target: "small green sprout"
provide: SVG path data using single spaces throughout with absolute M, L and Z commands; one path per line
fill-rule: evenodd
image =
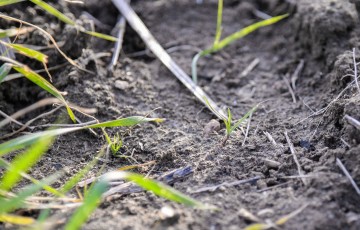
M 112 139 L 109 136 L 105 130 L 106 129 L 103 129 L 104 135 L 107 142 L 110 146 L 111 152 L 112 150 L 113 155 L 116 155 L 118 151 L 119 151 L 123 144 L 122 140 L 119 134 L 120 133 L 116 133 L 116 135 L 114 135 Z
M 197 63 L 200 58 L 211 54 L 219 51 L 235 41 L 244 37 L 258 29 L 262 27 L 268 26 L 273 24 L 289 16 L 286 14 L 277 16 L 257 22 L 246 27 L 222 39 L 221 40 L 222 24 L 223 0 L 219 0 L 218 3 L 217 21 L 216 32 L 214 42 L 210 48 L 201 51 L 193 57 L 191 68 L 192 70 L 192 78 L 194 83 L 197 84 Z
M 250 110 L 241 118 L 232 125 L 232 115 L 230 110 L 228 107 L 228 115 L 227 119 L 223 119 L 226 129 L 226 133 L 224 138 L 222 142 L 222 146 L 226 146 L 225 145 L 230 136 L 232 132 L 240 126 L 253 112 L 255 112 L 258 106 L 257 104 L 255 107 L 254 107 Z

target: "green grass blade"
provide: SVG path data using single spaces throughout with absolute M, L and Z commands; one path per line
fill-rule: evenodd
M 68 222 L 65 227 L 65 230 L 75 230 L 80 229 L 81 226 L 85 223 L 92 213 L 100 203 L 102 194 L 106 191 L 107 187 L 107 182 L 103 181 L 99 181 L 88 193 L 88 194 L 84 199 L 84 201 L 82 205 L 77 209 Z
M 28 57 L 38 60 L 39 62 L 46 63 L 48 62 L 48 56 L 38 51 L 25 47 L 24 46 L 19 44 L 15 44 L 3 42 L 0 42 L 3 44 L 13 49 L 19 53 Z
M 29 32 L 33 31 L 33 28 L 29 27 L 22 27 L 20 28 L 13 28 L 4 30 L 0 29 L 0 38 L 11 37 L 17 36 L 23 34 L 29 33 Z
M 251 114 L 255 112 L 258 107 L 258 105 L 257 105 L 250 110 L 241 118 L 231 127 L 230 132 L 231 133 L 243 123 Z
M 0 157 L 10 152 L 22 149 L 32 144 L 38 140 L 38 139 L 46 136 L 50 137 L 57 136 L 68 133 L 83 129 L 92 128 L 103 128 L 110 127 L 127 126 L 131 126 L 142 123 L 152 121 L 157 122 L 161 122 L 165 119 L 157 118 L 149 118 L 138 116 L 134 116 L 132 117 L 124 118 L 87 126 L 82 127 L 66 128 L 57 129 L 34 133 L 27 135 L 15 138 L 8 141 L 0 144 Z
M 223 0 L 218 0 L 218 7 L 217 20 L 216 33 L 214 43 L 215 46 L 219 42 L 221 38 L 222 28 L 222 20 L 223 4 Z
M 97 32 L 84 30 L 82 32 L 92 36 L 95 37 L 96 37 L 106 40 L 114 42 L 118 41 L 117 40 L 117 38 L 112 36 Z
M 215 52 L 222 49 L 231 43 L 239 39 L 244 37 L 258 29 L 262 27 L 268 26 L 278 22 L 279 21 L 289 16 L 287 15 L 289 14 L 285 14 L 283 15 L 282 15 L 270 18 L 253 24 L 244 28 L 239 31 L 232 34 L 223 39 L 213 47 L 212 52 Z
M 107 40 L 114 42 L 118 39 L 112 36 L 96 32 L 90 31 L 88 31 L 81 27 L 76 25 L 76 22 L 71 19 L 53 7 L 45 2 L 41 0 L 29 0 L 40 7 L 49 13 L 56 17 L 60 20 L 65 23 L 79 28 L 81 32 L 83 32 L 92 36 Z
M 39 184 L 34 184 L 27 186 L 21 191 L 18 193 L 16 197 L 10 199 L 6 198 L 0 197 L 0 214 L 5 213 L 7 213 L 15 210 L 19 208 L 24 206 L 24 203 L 25 199 L 34 194 L 40 190 L 46 185 L 50 184 L 59 178 L 60 174 L 54 174 L 42 180 L 41 180 Z
M 23 172 L 27 172 L 41 157 L 48 149 L 52 143 L 52 138 L 45 136 L 36 141 L 32 146 L 23 153 L 17 155 L 10 165 L 9 170 L 5 172 L 2 179 L 0 183 L 0 189 L 5 191 L 9 191 L 22 178 L 21 173 Z
M 166 185 L 144 177 L 140 175 L 129 173 L 128 173 L 126 177 L 126 179 L 130 180 L 137 184 L 141 187 L 149 191 L 153 192 L 157 195 L 167 199 L 173 201 L 184 204 L 188 206 L 195 207 L 199 207 L 199 208 L 204 206 L 202 203 L 195 200 Z
M 51 14 L 56 17 L 60 20 L 67 24 L 74 26 L 77 24 L 71 19 L 53 7 L 45 2 L 41 0 L 29 0 L 40 7 L 50 14 Z
M 27 67 L 25 66 L 13 66 L 14 69 L 25 76 L 27 78 L 34 83 L 56 97 L 63 102 L 66 107 L 68 113 L 70 117 L 73 122 L 76 122 L 75 117 L 75 116 L 65 100 L 59 91 L 50 83 L 38 74 L 33 71 Z
M 8 63 L 4 63 L 0 68 L 0 83 L 2 82 L 4 78 L 8 75 L 12 68 L 12 65 Z
M 113 127 L 124 126 L 122 127 L 133 126 L 139 124 L 141 124 L 147 122 L 163 122 L 164 120 L 165 119 L 157 118 L 148 118 L 140 116 L 134 116 L 130 117 L 114 120 L 97 124 L 86 126 L 86 128 L 98 128 Z
M 71 190 L 91 169 L 97 164 L 99 158 L 103 156 L 105 152 L 103 148 L 96 157 L 89 163 L 77 173 L 69 180 L 66 182 L 60 190 L 64 194 Z
M 146 190 L 151 191 L 155 194 L 166 199 L 180 203 L 191 207 L 203 209 L 209 208 L 210 207 L 180 192 L 176 190 L 171 187 L 164 184 L 148 178 L 146 178 L 141 175 L 133 173 L 123 172 L 124 174 L 124 178 L 135 183 Z
M 54 188 L 50 186 L 46 185 L 42 188 L 45 190 L 51 193 L 56 196 L 61 197 L 65 196 L 64 195 Z M 21 176 L 29 180 L 34 184 L 40 184 L 40 181 L 39 181 L 35 179 L 29 175 L 23 172 L 22 171 Z M 11 166 L 10 163 L 9 163 L 0 157 L 0 167 L 3 167 L 9 170 Z
M 25 0 L 1 0 L 0 3 L 0 8 L 2 6 L 6 6 L 11 4 L 18 3 L 23 1 Z
M 51 137 L 60 135 L 81 129 L 81 127 L 77 127 L 75 128 L 67 128 L 51 130 L 31 134 L 15 138 L 8 141 L 0 144 L 0 156 L 2 156 L 10 152 L 25 148 L 26 147 L 33 144 L 41 138 L 46 137 Z
M 27 217 L 15 215 L 7 214 L 0 214 L 0 222 L 8 223 L 16 225 L 30 225 L 34 223 L 35 221 L 36 220 L 30 217 Z

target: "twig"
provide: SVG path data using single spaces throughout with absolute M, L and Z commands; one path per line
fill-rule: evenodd
M 298 102 L 296 101 L 296 97 L 292 87 L 291 86 L 289 81 L 286 76 L 283 76 L 283 79 L 285 83 L 288 88 L 293 100 L 293 104 L 294 103 Z
M 118 23 L 116 25 L 117 30 L 118 28 L 117 38 L 118 38 L 115 44 L 113 55 L 110 63 L 108 67 L 109 70 L 113 72 L 114 68 L 116 65 L 119 58 L 120 53 L 122 49 L 123 39 L 125 31 L 126 20 L 125 19 L 123 16 L 120 16 Z
M 195 193 L 199 193 L 208 191 L 213 192 L 218 189 L 218 188 L 222 186 L 227 187 L 229 187 L 243 184 L 248 183 L 252 183 L 262 178 L 259 176 L 258 176 L 251 178 L 247 179 L 239 180 L 232 182 L 225 182 L 217 185 L 205 187 L 198 189 L 194 191 L 189 192 L 193 194 Z
M 39 119 L 46 116 L 51 114 L 55 112 L 59 109 L 63 107 L 64 106 L 63 104 L 48 112 L 41 114 L 38 116 L 32 119 L 25 123 L 22 127 L 17 130 L 16 130 L 11 133 L 4 135 L 1 138 L 0 136 L 0 140 L 3 139 L 10 137 L 24 130 L 30 126 L 30 124 Z M 29 127 L 32 128 L 34 127 Z
M 347 142 L 342 138 L 339 139 L 346 145 L 344 146 L 347 146 L 350 150 L 351 147 L 349 143 Z
M 357 71 L 356 56 L 356 48 L 353 48 L 353 56 L 354 70 L 354 74 L 355 82 L 359 92 L 360 94 L 360 88 L 357 77 Z
M 345 115 L 344 118 L 352 125 L 359 130 L 360 130 L 360 122 L 354 118 L 348 115 Z
M 291 81 L 291 85 L 294 91 L 295 89 L 296 91 L 296 82 L 298 78 L 299 74 L 302 70 L 304 66 L 304 60 L 302 59 L 301 58 L 300 62 L 292 75 L 290 79 Z
M 0 115 L 6 118 L 11 120 L 13 122 L 20 126 L 23 126 L 24 124 L 14 119 L 13 118 L 2 111 L 0 109 Z
M 259 58 L 255 58 L 242 72 L 240 75 L 240 77 L 244 77 L 246 76 L 259 64 L 260 60 Z
M 271 134 L 266 131 L 263 132 L 268 139 L 274 146 L 275 147 L 277 147 L 277 143 L 276 142 L 272 136 Z
M 349 179 L 352 185 L 356 191 L 359 196 L 360 194 L 360 190 L 359 188 L 350 174 L 343 164 L 339 158 L 336 158 L 336 163 L 340 168 L 348 179 Z
M 301 179 L 305 186 L 306 184 L 307 186 L 307 181 L 301 176 L 305 176 L 304 175 L 302 171 L 301 167 L 297 158 L 295 150 L 293 145 L 287 133 L 287 131 L 285 131 L 284 134 L 286 138 L 288 144 L 292 155 L 293 155 L 293 158 L 297 166 L 298 172 L 301 177 Z
M 280 187 L 284 186 L 285 185 L 292 183 L 290 182 L 291 181 L 287 182 L 273 186 L 269 187 L 259 190 L 256 191 L 258 192 L 262 192 L 274 189 Z
M 252 115 L 252 112 L 249 116 L 248 122 L 245 134 L 242 145 L 243 147 L 245 145 L 246 139 L 247 139 L 250 127 Z
M 169 55 L 161 46 L 156 40 L 138 16 L 129 5 L 125 0 L 112 0 L 113 4 L 115 5 L 135 31 L 136 31 L 145 43 L 149 48 L 160 60 L 188 89 L 220 119 L 226 119 L 225 113 L 217 106 L 215 102 L 211 100 L 209 96 L 198 86 L 194 84 L 190 77 L 179 67 Z
M 34 126 L 31 128 L 53 127 L 81 127 L 97 123 L 99 121 L 93 120 L 87 122 L 76 124 L 46 124 L 42 125 Z
M 51 104 L 58 103 L 62 103 L 59 99 L 55 98 L 47 98 L 39 101 L 23 109 L 18 111 L 9 117 L 13 118 L 11 119 L 16 119 L 30 112 L 31 111 L 44 106 Z M 11 120 L 10 118 L 6 118 L 0 122 L 0 128 L 12 121 Z

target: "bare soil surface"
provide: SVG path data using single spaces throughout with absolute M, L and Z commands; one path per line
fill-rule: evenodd
M 173 187 L 203 202 L 217 206 L 219 211 L 194 210 L 158 197 L 149 192 L 111 196 L 95 211 L 83 229 L 239 229 L 253 223 L 241 215 L 242 207 L 264 220 L 275 221 L 307 204 L 306 208 L 282 226 L 283 229 L 360 229 L 360 197 L 336 163 L 336 158 L 340 159 L 356 182 L 360 185 L 360 131 L 344 119 L 345 114 L 360 120 L 359 92 L 354 81 L 353 47 L 357 49 L 356 62 L 360 61 L 360 40 L 359 15 L 354 4 L 346 0 L 271 0 L 224 1 L 223 36 L 227 35 L 259 20 L 259 11 L 273 16 L 285 13 L 291 14 L 288 18 L 275 25 L 257 31 L 245 38 L 235 42 L 217 54 L 201 59 L 199 63 L 199 85 L 223 108 L 231 108 L 235 118 L 239 118 L 259 102 L 261 106 L 252 116 L 247 139 L 241 129 L 235 132 L 224 147 L 219 146 L 226 130 L 222 122 L 220 131 L 204 132 L 209 122 L 216 118 L 149 52 L 141 52 L 147 47 L 130 27 L 126 28 L 123 53 L 113 73 L 107 70 L 111 57 L 107 55 L 114 48 L 112 43 L 89 37 L 60 22 L 29 3 L 22 3 L 4 8 L 4 12 L 42 26 L 48 30 L 59 42 L 63 41 L 62 49 L 82 66 L 96 73 L 92 75 L 69 65 L 52 72 L 54 86 L 68 93 L 65 99 L 77 105 L 98 110 L 94 116 L 101 121 L 134 115 L 146 115 L 167 118 L 163 124 L 143 124 L 128 131 L 124 129 L 109 129 L 110 134 L 120 131 L 125 145 L 120 153 L 134 158 L 111 157 L 104 171 L 109 171 L 126 165 L 156 161 L 156 165 L 142 168 L 138 172 L 155 177 L 178 168 L 190 165 L 194 171 L 191 175 L 175 183 Z M 198 5 L 195 0 L 170 1 L 132 1 L 132 5 L 149 29 L 175 60 L 189 73 L 191 61 L 197 50 L 207 48 L 213 42 L 216 23 L 217 1 L 205 1 Z M 39 179 L 64 168 L 68 174 L 54 185 L 59 186 L 92 159 L 105 143 L 104 139 L 87 131 L 58 137 L 53 146 L 30 174 Z M 89 12 L 102 23 L 94 26 L 98 31 L 110 33 L 120 15 L 110 1 L 103 1 L 87 0 L 83 6 L 62 1 L 52 3 L 83 26 L 91 28 L 93 23 L 83 12 Z M 0 109 L 9 115 L 49 95 L 22 78 L 0 84 Z M 255 177 L 260 176 L 259 180 L 235 186 L 222 186 L 214 191 L 192 193 L 201 188 Z M 41 46 L 48 44 L 38 32 L 19 37 L 21 42 Z M 49 67 L 67 62 L 55 51 L 50 49 L 45 51 L 51 57 Z M 299 179 L 299 172 L 285 136 L 286 131 L 293 145 L 301 170 L 307 176 Z M 66 111 L 59 112 L 39 120 L 37 124 L 55 123 Z M 24 122 L 52 108 L 50 107 L 26 115 L 19 120 Z M 166 206 L 171 207 L 175 213 L 172 217 L 163 217 L 160 209 Z M 0 131 L 1 136 L 20 127 L 14 123 Z M 242 72 L 255 60 L 259 62 L 247 75 Z M 13 25 L 1 19 L 1 29 Z M 101 166 L 96 166 L 87 177 L 95 175 Z M 30 62 L 26 63 L 35 69 L 42 67 Z M 67 211 L 61 214 L 64 218 L 71 214 Z M 84 122 L 90 119 L 77 114 Z M 0 225 L 5 228 L 15 228 L 8 225 Z M 37 216 L 35 211 L 28 215 Z M 288 87 L 292 87 L 293 97 Z

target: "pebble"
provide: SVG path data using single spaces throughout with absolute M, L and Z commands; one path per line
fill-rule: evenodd
M 264 163 L 267 167 L 271 169 L 275 169 L 280 168 L 278 167 L 282 164 L 278 162 L 273 160 L 268 159 L 264 159 Z
M 204 128 L 204 132 L 205 136 L 207 136 L 212 133 L 215 132 L 219 131 L 220 129 L 220 124 L 217 120 L 213 119 L 208 123 L 206 124 Z
M 121 90 L 125 90 L 129 88 L 130 86 L 130 85 L 127 81 L 117 80 L 116 79 L 114 86 L 116 88 Z

